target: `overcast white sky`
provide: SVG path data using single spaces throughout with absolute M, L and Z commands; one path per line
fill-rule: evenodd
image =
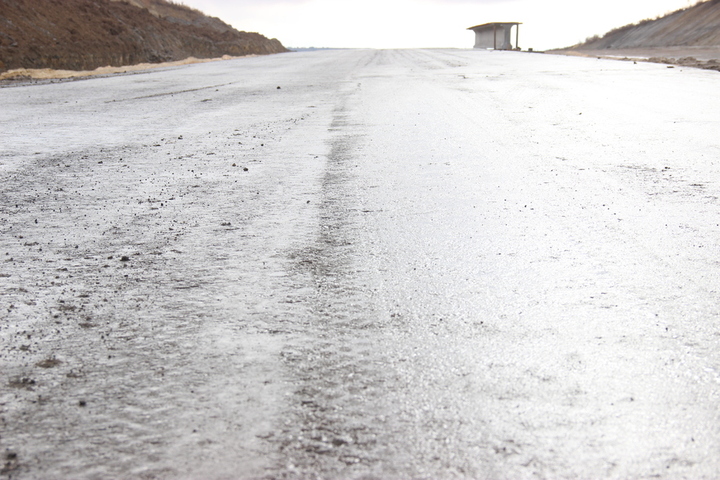
M 467 27 L 490 22 L 522 22 L 520 29 L 520 48 L 533 48 L 537 50 L 570 46 L 596 34 L 602 34 L 611 29 L 648 18 L 653 18 L 675 10 L 695 4 L 697 0 L 400 0 L 175 0 L 219 18 L 240 30 L 255 31 L 272 38 L 277 38 L 287 47 L 319 47 L 396 48 L 441 47 L 470 48 L 474 42 L 474 34 Z

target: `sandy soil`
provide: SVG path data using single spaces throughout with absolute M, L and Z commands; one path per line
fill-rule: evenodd
M 72 79 L 136 72 L 159 68 L 164 68 L 223 60 L 228 60 L 241 57 L 233 57 L 226 55 L 220 58 L 206 59 L 199 59 L 192 57 L 180 61 L 155 63 L 144 63 L 119 67 L 107 66 L 87 71 L 44 69 L 15 69 L 0 73 L 0 85 L 37 80 Z
M 581 49 L 575 50 L 567 49 L 553 50 L 546 53 L 622 60 L 639 61 L 650 61 L 656 63 L 662 63 L 670 65 L 679 65 L 720 71 L 720 47 L 654 47 L 648 48 L 606 49 L 601 50 Z
M 69 82 L 0 87 L 0 217 L 0 477 L 7 479 L 202 479 L 608 478 L 712 479 L 720 469 L 720 313 L 718 309 L 720 186 L 717 133 L 718 77 L 716 72 L 553 55 L 463 50 L 339 50 L 247 58 Z

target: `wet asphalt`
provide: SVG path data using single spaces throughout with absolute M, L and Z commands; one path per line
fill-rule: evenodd
M 720 172 L 715 126 L 719 103 L 716 73 L 648 64 L 521 53 L 460 50 L 336 50 L 249 58 L 85 80 L 1 88 L 0 192 L 0 316 L 0 442 L 3 478 L 128 478 L 301 479 L 381 478 L 713 478 L 718 472 L 720 369 L 717 297 Z

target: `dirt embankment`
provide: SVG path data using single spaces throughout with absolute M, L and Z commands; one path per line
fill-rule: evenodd
M 104 66 L 116 66 L 177 61 L 189 57 L 206 58 L 278 53 L 287 51 L 277 39 L 269 39 L 260 34 L 238 31 L 216 18 L 208 17 L 194 9 L 160 0 L 127 0 L 131 2 L 107 0 L 3 0 L 0 4 L 0 71 L 21 68 L 44 68 L 78 70 L 90 70 Z
M 708 0 L 691 7 L 679 10 L 657 19 L 651 20 L 645 20 L 636 24 L 627 25 L 613 30 L 600 37 L 592 38 L 572 48 L 583 50 L 669 47 L 683 46 L 690 47 L 707 47 L 720 46 L 720 0 Z
M 707 0 L 690 7 L 681 9 L 659 18 L 646 20 L 612 30 L 601 37 L 596 36 L 583 43 L 551 52 L 556 53 L 592 56 L 649 60 L 653 62 L 720 70 L 720 0 Z

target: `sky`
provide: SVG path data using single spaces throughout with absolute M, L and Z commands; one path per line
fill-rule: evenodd
M 595 35 L 601 35 L 614 28 L 659 16 L 695 4 L 697 0 L 415 0 L 174 0 L 221 19 L 239 30 L 258 32 L 270 38 L 277 38 L 287 47 L 384 48 L 472 48 L 474 41 L 474 33 L 465 29 L 475 25 L 492 22 L 521 22 L 518 45 L 523 49 L 541 50 L 571 46 Z

